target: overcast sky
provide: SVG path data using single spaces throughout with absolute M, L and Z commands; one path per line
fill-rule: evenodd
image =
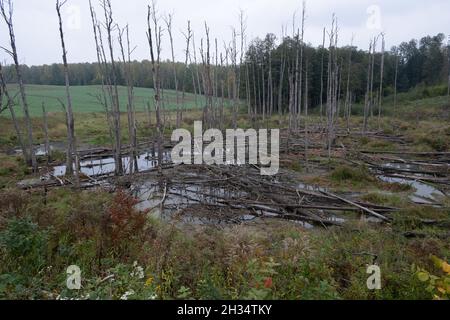
M 339 0 L 310 0 L 306 2 L 307 14 L 305 35 L 306 41 L 315 45 L 321 44 L 323 27 L 330 27 L 332 12 L 338 16 L 340 28 L 340 45 L 349 44 L 354 34 L 354 45 L 367 50 L 370 37 L 382 31 L 386 33 L 386 43 L 388 48 L 403 41 L 439 33 L 450 34 L 450 0 Z M 181 32 L 186 30 L 187 20 L 191 20 L 192 26 L 196 36 L 197 46 L 204 35 L 204 21 L 210 26 L 212 38 L 218 38 L 220 44 L 231 39 L 231 26 L 237 26 L 239 10 L 244 10 L 247 16 L 248 38 L 263 37 L 268 33 L 273 33 L 280 37 L 282 24 L 287 26 L 290 34 L 292 30 L 292 16 L 297 12 L 297 27 L 300 23 L 302 0 L 159 0 L 157 4 L 161 15 L 168 13 L 174 13 L 174 32 L 175 52 L 177 60 L 184 60 L 184 38 Z M 61 62 L 61 52 L 54 0 L 13 0 L 15 29 L 20 61 L 29 65 L 37 65 Z M 95 62 L 96 54 L 89 11 L 88 0 L 68 0 L 63 13 L 65 33 L 69 62 Z M 133 58 L 137 60 L 150 59 L 145 33 L 146 29 L 147 0 L 112 0 L 114 15 L 119 25 L 129 24 L 132 43 L 137 47 Z M 1 20 L 0 27 L 0 45 L 9 48 L 9 40 L 5 24 Z M 163 39 L 163 58 L 170 58 L 170 45 L 166 34 Z M 10 61 L 5 53 L 1 51 L 0 56 L 1 61 Z M 99 0 L 92 0 L 100 16 Z

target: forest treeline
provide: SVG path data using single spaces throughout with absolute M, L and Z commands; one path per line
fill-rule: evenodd
M 273 99 L 275 107 L 280 101 L 284 105 L 288 105 L 289 95 L 289 68 L 295 68 L 296 55 L 301 44 L 298 37 L 284 36 L 281 43 L 274 34 L 268 34 L 264 39 L 257 38 L 250 42 L 239 72 L 241 76 L 239 95 L 243 99 L 251 99 L 252 105 L 270 104 L 269 100 Z M 398 92 L 405 92 L 421 84 L 428 85 L 446 84 L 449 73 L 449 47 L 445 42 L 445 35 L 441 33 L 434 36 L 426 36 L 419 40 L 404 42 L 384 53 L 383 96 L 393 94 L 396 80 Z M 368 52 L 351 45 L 337 48 L 337 57 L 341 70 L 340 82 L 342 86 L 341 95 L 343 95 L 346 75 L 349 66 L 348 58 L 351 54 L 351 66 L 350 88 L 355 102 L 363 101 L 366 93 L 367 77 L 370 56 Z M 318 106 L 320 102 L 321 84 L 321 75 L 326 84 L 329 50 L 326 45 L 317 47 L 303 44 L 304 53 L 303 78 L 308 68 L 309 96 L 311 107 Z M 32 66 L 22 65 L 23 79 L 27 84 L 50 85 L 65 85 L 64 64 L 51 64 L 53 65 Z M 223 84 L 223 90 L 217 88 L 216 96 L 232 97 L 233 67 L 230 49 L 224 53 L 212 54 L 212 65 L 219 88 Z M 98 63 L 69 63 L 69 73 L 71 85 L 98 85 L 102 83 L 101 74 L 98 70 Z M 182 83 L 185 92 L 203 94 L 204 89 L 202 85 L 198 70 L 202 68 L 200 62 L 195 63 L 192 58 L 187 70 L 184 62 L 176 63 L 178 83 Z M 153 88 L 152 65 L 149 60 L 131 62 L 134 85 L 138 87 Z M 168 60 L 161 62 L 161 74 L 162 88 L 176 90 L 172 62 Z M 381 41 L 379 41 L 374 63 L 374 86 L 378 87 L 380 83 L 379 71 L 382 58 Z M 16 83 L 14 66 L 6 66 L 3 71 L 7 82 Z M 120 85 L 126 85 L 126 77 L 120 67 L 117 71 L 117 80 Z M 442 87 L 442 95 L 446 94 L 447 87 Z

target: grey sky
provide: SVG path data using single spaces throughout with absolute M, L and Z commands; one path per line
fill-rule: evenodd
M 382 31 L 386 32 L 386 42 L 388 48 L 402 41 L 442 32 L 450 35 L 450 24 L 448 16 L 450 9 L 450 0 L 381 0 L 377 1 L 369 0 L 309 0 L 307 2 L 306 41 L 315 45 L 322 43 L 322 28 L 330 26 L 332 13 L 335 12 L 339 20 L 340 30 L 340 45 L 349 44 L 354 33 L 354 44 L 364 49 L 368 47 L 370 37 Z M 204 20 L 210 25 L 212 39 L 218 37 L 221 49 L 224 41 L 229 41 L 231 37 L 231 25 L 237 26 L 239 10 L 243 9 L 247 16 L 248 38 L 261 37 L 270 32 L 280 36 L 283 23 L 292 33 L 292 16 L 297 11 L 297 27 L 300 23 L 302 0 L 158 0 L 159 14 L 174 13 L 174 39 L 177 60 L 183 60 L 185 42 L 181 31 L 185 31 L 189 19 L 196 35 L 197 47 L 204 36 Z M 14 19 L 17 42 L 21 62 L 30 65 L 48 64 L 61 61 L 61 53 L 54 0 L 14 0 Z M 88 0 L 68 0 L 64 11 L 66 42 L 70 62 L 94 62 L 96 57 L 88 4 Z M 129 22 L 132 42 L 137 47 L 133 58 L 139 60 L 150 58 L 146 38 L 146 14 L 147 0 L 112 0 L 114 15 L 118 23 L 123 26 Z M 8 36 L 3 20 L 0 24 L 0 45 L 9 47 Z M 169 38 L 165 33 L 163 41 L 163 57 L 168 58 L 170 54 Z M 11 62 L 5 53 L 1 51 L 0 60 Z M 93 0 L 100 17 L 100 9 L 97 5 L 98 0 Z

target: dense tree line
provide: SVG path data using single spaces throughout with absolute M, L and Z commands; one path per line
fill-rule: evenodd
M 271 98 L 267 97 L 272 91 L 275 108 L 278 104 L 280 91 L 282 104 L 286 105 L 289 99 L 288 68 L 292 67 L 296 58 L 296 50 L 300 43 L 298 36 L 292 37 L 286 36 L 278 43 L 274 34 L 269 34 L 263 39 L 253 39 L 247 50 L 244 62 L 240 69 L 240 95 L 242 99 L 250 98 L 252 104 L 260 105 Z M 449 71 L 448 47 L 443 33 L 435 36 L 423 37 L 420 41 L 414 40 L 404 42 L 385 53 L 384 82 L 383 80 L 384 95 L 393 94 L 396 78 L 398 92 L 404 92 L 421 84 L 432 85 L 447 83 Z M 348 68 L 348 57 L 351 50 L 350 85 L 353 99 L 357 102 L 364 100 L 366 87 L 369 55 L 367 51 L 351 46 L 337 48 L 337 56 L 342 72 Z M 328 63 L 328 47 L 315 47 L 303 43 L 304 61 L 303 69 L 308 68 L 309 86 L 308 91 L 312 107 L 320 104 L 321 74 L 326 82 L 327 70 L 321 72 L 321 68 Z M 185 64 L 181 62 L 174 64 L 179 79 L 175 80 L 172 62 L 168 60 L 161 63 L 161 75 L 162 87 L 166 89 L 175 89 L 178 83 L 182 83 L 186 92 L 201 93 L 192 76 L 201 65 L 189 64 L 187 71 Z M 52 85 L 65 85 L 64 67 L 62 64 L 31 66 L 21 65 L 24 82 L 29 84 Z M 78 63 L 69 65 L 70 85 L 101 85 L 101 79 L 97 63 Z M 131 62 L 131 69 L 136 87 L 153 88 L 152 65 L 149 60 Z M 221 55 L 221 63 L 212 66 L 218 78 L 230 83 L 231 59 L 225 54 Z M 375 69 L 374 86 L 380 86 L 380 77 L 377 71 L 381 66 L 381 46 L 379 42 L 374 64 Z M 7 81 L 11 83 L 16 82 L 14 67 L 4 67 L 4 74 Z M 122 67 L 117 72 L 117 80 L 120 85 L 126 85 L 126 79 Z M 230 96 L 231 86 L 225 85 L 223 93 L 226 97 Z M 281 75 L 283 60 L 285 72 Z M 344 85 L 342 86 L 341 95 L 345 93 Z M 219 89 L 217 95 L 223 94 Z M 344 83 L 345 75 L 341 79 Z M 396 68 L 399 69 L 396 77 Z

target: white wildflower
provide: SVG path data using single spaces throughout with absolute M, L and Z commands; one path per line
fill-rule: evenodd
M 124 294 L 121 296 L 120 300 L 128 300 L 128 296 L 129 297 L 135 294 L 134 290 L 130 290 L 128 291 Z

